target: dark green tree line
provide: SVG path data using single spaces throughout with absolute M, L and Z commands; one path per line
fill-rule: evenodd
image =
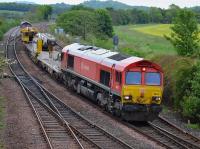
M 150 7 L 149 9 L 145 10 L 140 10 L 136 8 L 132 9 L 122 10 L 116 10 L 112 8 L 107 8 L 112 18 L 114 26 L 115 25 L 122 25 L 133 24 L 137 24 L 156 23 L 172 23 L 173 20 L 177 13 L 180 8 L 178 6 L 171 4 L 173 5 L 170 5 L 169 9 L 163 9 L 155 7 Z
M 41 20 L 48 20 L 52 13 L 52 7 L 49 5 L 41 5 L 37 7 L 36 10 L 37 17 Z

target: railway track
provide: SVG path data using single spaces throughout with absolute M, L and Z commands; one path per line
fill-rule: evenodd
M 165 119 L 159 116 L 158 119 L 154 120 L 153 122 L 149 122 L 143 125 L 139 124 L 140 125 L 130 125 L 129 123 L 123 122 L 123 123 L 129 127 L 130 127 L 143 134 L 152 140 L 163 146 L 167 148 L 172 148 L 176 149 L 176 148 L 195 149 L 200 149 L 200 139 L 188 133 L 174 125 Z M 111 115 L 106 112 L 106 114 L 112 117 Z M 57 45 L 60 47 L 62 47 L 58 45 L 60 44 Z M 101 110 L 103 109 L 98 108 Z M 115 119 L 119 120 L 118 118 Z
M 166 134 L 172 138 L 176 140 L 181 144 L 187 148 L 192 149 L 200 149 L 200 139 L 184 131 L 171 123 L 162 117 L 160 116 L 159 115 L 158 119 L 154 120 L 153 122 L 149 122 L 150 125 L 155 128 L 162 131 L 162 132 Z
M 9 66 L 13 74 L 22 88 L 37 118 L 49 148 L 109 148 L 114 148 L 118 149 L 125 148 L 132 148 L 124 142 L 115 137 L 87 120 L 62 102 L 39 84 L 24 68 L 21 64 L 17 56 L 16 51 L 16 39 L 17 29 L 15 33 L 14 31 L 8 38 L 6 47 L 7 51 L 7 57 L 11 62 Z
M 166 127 L 165 129 L 163 128 L 161 129 L 160 127 L 153 124 L 149 122 L 148 123 L 141 125 L 142 124 L 137 125 L 133 124 L 135 125 L 129 126 L 141 133 L 153 140 L 157 142 L 159 142 L 159 144 L 167 148 L 176 149 L 178 148 L 183 149 L 189 149 L 193 148 L 195 149 L 199 149 L 199 146 L 197 146 L 191 143 L 187 142 L 187 144 L 184 142 L 187 141 L 182 138 L 176 137 L 178 136 L 173 135 L 166 130 Z

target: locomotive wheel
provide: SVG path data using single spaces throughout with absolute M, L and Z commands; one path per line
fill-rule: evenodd
M 101 107 L 103 107 L 101 101 L 103 100 L 100 98 L 103 98 L 103 95 L 100 93 L 98 93 L 96 97 L 97 104 Z
M 118 117 L 121 117 L 121 111 L 117 109 L 114 109 L 113 114 Z
M 80 94 L 81 92 L 80 88 L 81 88 L 80 84 L 78 82 L 77 88 L 76 92 L 77 90 L 77 94 Z

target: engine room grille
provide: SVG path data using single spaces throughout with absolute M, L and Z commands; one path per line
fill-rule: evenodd
M 129 58 L 131 56 L 125 55 L 123 55 L 119 53 L 114 55 L 113 55 L 109 57 L 108 58 L 118 61 L 119 61 Z

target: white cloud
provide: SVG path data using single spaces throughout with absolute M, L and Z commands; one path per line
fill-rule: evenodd
M 169 8 L 167 7 L 171 4 L 175 4 L 181 7 L 185 7 L 200 6 L 200 0 L 116 0 L 130 5 L 139 6 L 154 6 L 164 8 Z M 37 3 L 42 4 L 46 4 L 59 3 L 63 2 L 69 4 L 78 4 L 84 1 L 85 0 L 43 0 L 45 1 L 37 0 L 26 0 L 28 1 Z M 0 2 L 11 2 L 18 1 L 20 0 L 0 0 Z

